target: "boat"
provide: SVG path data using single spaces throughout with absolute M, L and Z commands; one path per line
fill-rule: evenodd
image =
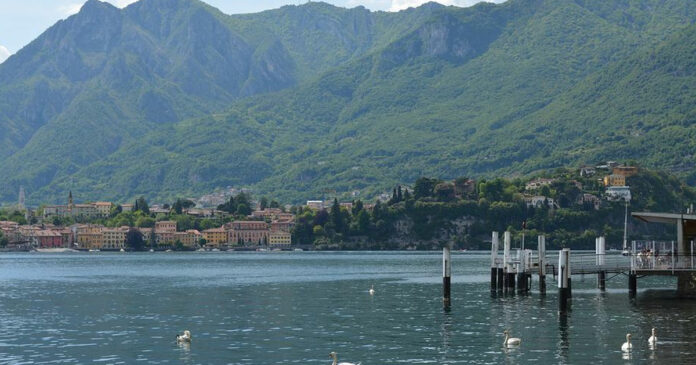
M 35 250 L 36 252 L 45 253 L 60 253 L 73 252 L 77 252 L 79 251 L 69 248 L 36 248 Z
M 119 251 L 121 252 L 125 252 L 125 251 L 122 247 Z
M 100 252 L 100 249 L 89 249 L 89 252 Z
M 149 251 L 150 252 L 154 252 L 154 249 L 151 248 Z
M 300 248 L 296 248 L 292 251 L 297 252 L 303 252 L 304 250 Z

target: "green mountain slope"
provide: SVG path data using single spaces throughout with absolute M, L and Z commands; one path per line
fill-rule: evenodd
M 399 13 L 370 12 L 362 8 L 342 9 L 318 2 L 255 14 L 227 16 L 203 4 L 189 0 L 143 0 L 119 12 L 121 20 L 134 26 L 116 33 L 115 53 L 143 46 L 140 41 L 123 46 L 123 40 L 136 34 L 160 46 L 109 60 L 91 79 L 61 83 L 67 103 L 56 103 L 25 143 L 10 144 L 2 163 L 7 173 L 0 177 L 0 200 L 11 200 L 20 184 L 28 187 L 33 201 L 57 201 L 70 189 L 85 199 L 129 200 L 138 195 L 160 198 L 202 193 L 224 186 L 248 186 L 284 199 L 299 200 L 317 195 L 326 189 L 371 195 L 423 175 L 444 177 L 519 174 L 575 163 L 636 157 L 653 166 L 675 167 L 688 176 L 691 166 L 677 149 L 659 147 L 682 142 L 690 156 L 690 75 L 693 69 L 695 3 L 672 0 L 620 0 L 609 3 L 591 0 L 511 0 L 501 5 L 483 4 L 464 9 L 431 4 Z M 0 87 L 26 96 L 28 81 L 57 82 L 31 73 L 11 87 Z M 0 122 L 10 126 L 13 120 L 0 111 Z M 627 135 L 642 136 L 640 142 L 628 143 Z M 4 63 L 0 68 L 0 81 L 9 74 Z M 628 120 L 643 123 L 638 131 Z

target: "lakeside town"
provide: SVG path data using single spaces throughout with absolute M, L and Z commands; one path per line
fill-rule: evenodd
M 443 242 L 451 242 L 464 248 L 475 248 L 476 236 L 496 227 L 515 227 L 517 222 L 525 221 L 527 228 L 541 232 L 554 230 L 555 222 L 571 218 L 578 221 L 591 220 L 589 212 L 603 220 L 611 208 L 631 200 L 631 189 L 626 182 L 640 173 L 638 167 L 609 162 L 595 166 L 584 166 L 552 176 L 538 177 L 523 181 L 457 179 L 453 181 L 420 178 L 413 187 L 397 186 L 391 194 L 382 194 L 374 204 L 360 201 L 310 200 L 303 205 L 283 206 L 264 197 L 254 201 L 249 191 L 240 190 L 229 196 L 203 197 L 197 201 L 179 199 L 172 204 L 149 204 L 142 196 L 133 203 L 119 204 L 108 202 L 75 203 L 71 191 L 65 205 L 44 205 L 35 210 L 24 208 L 24 191 L 20 193 L 18 208 L 13 213 L 13 218 L 0 219 L 0 245 L 5 250 L 37 250 L 68 249 L 90 251 L 153 250 L 230 250 L 275 249 L 280 250 L 324 248 L 372 248 L 371 243 L 380 242 L 379 249 L 400 248 L 395 242 L 408 242 L 417 249 L 427 249 Z M 445 221 L 429 211 L 438 204 L 447 209 L 460 211 L 461 216 Z M 590 223 L 578 227 L 586 236 L 588 230 L 599 230 Z M 201 206 L 200 200 L 217 203 L 215 208 Z

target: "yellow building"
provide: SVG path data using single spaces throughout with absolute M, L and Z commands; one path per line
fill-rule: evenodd
M 292 241 L 291 240 L 291 235 L 289 232 L 281 231 L 271 231 L 270 235 L 269 236 L 269 244 L 272 245 L 291 245 Z
M 199 241 L 202 236 L 200 232 L 196 230 L 188 230 L 185 232 L 178 232 L 174 234 L 174 238 L 175 242 L 180 241 L 184 247 L 191 248 L 195 247 Z
M 630 177 L 635 175 L 639 172 L 637 167 L 629 166 L 617 166 L 612 168 L 612 174 L 615 175 L 621 175 L 625 177 Z
M 102 234 L 102 245 L 99 249 L 112 249 L 116 250 L 120 249 L 125 248 L 126 236 L 128 231 L 128 227 L 121 227 L 119 228 L 107 228 L 103 229 Z
M 78 243 L 80 248 L 88 249 L 92 250 L 93 249 L 102 249 L 103 245 L 103 236 L 102 232 L 95 233 L 93 232 L 86 232 L 84 233 L 78 233 Z
M 626 186 L 626 177 L 622 175 L 612 174 L 613 175 L 608 175 L 604 177 L 604 185 L 607 186 Z
M 227 242 L 228 235 L 226 230 L 223 228 L 214 228 L 212 229 L 207 229 L 202 232 L 202 237 L 206 240 L 206 244 L 210 246 L 219 246 L 219 245 Z

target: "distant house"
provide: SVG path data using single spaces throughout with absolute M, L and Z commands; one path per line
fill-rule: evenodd
M 309 200 L 306 202 L 306 206 L 309 208 L 313 210 L 321 210 L 325 208 L 325 204 L 324 201 L 320 200 Z
M 596 170 L 594 167 L 590 166 L 582 166 L 580 169 L 580 176 L 583 177 L 590 177 L 596 174 Z
M 612 201 L 616 201 L 620 200 L 629 201 L 631 200 L 631 194 L 630 187 L 626 186 L 611 186 L 606 189 L 606 196 L 607 200 Z
M 549 208 L 553 209 L 558 207 L 556 203 L 553 198 L 551 198 L 544 196 L 534 196 L 532 197 L 526 197 L 525 200 L 527 207 L 542 208 L 545 204 Z
M 555 179 L 545 178 L 538 178 L 529 182 L 525 185 L 526 190 L 535 190 L 540 188 L 543 186 L 548 186 L 555 182 Z
M 577 202 L 580 205 L 588 204 L 592 204 L 592 205 L 595 210 L 599 210 L 599 209 L 601 205 L 601 199 L 594 195 L 585 193 L 581 195 L 580 195 Z
M 626 186 L 626 177 L 622 175 L 611 174 L 613 175 L 609 175 L 605 176 L 603 181 L 605 186 L 615 186 L 617 187 Z
M 613 175 L 620 175 L 625 177 L 629 177 L 634 176 L 639 173 L 638 172 L 638 168 L 637 167 L 629 166 L 616 166 L 618 167 L 613 167 L 612 172 Z

